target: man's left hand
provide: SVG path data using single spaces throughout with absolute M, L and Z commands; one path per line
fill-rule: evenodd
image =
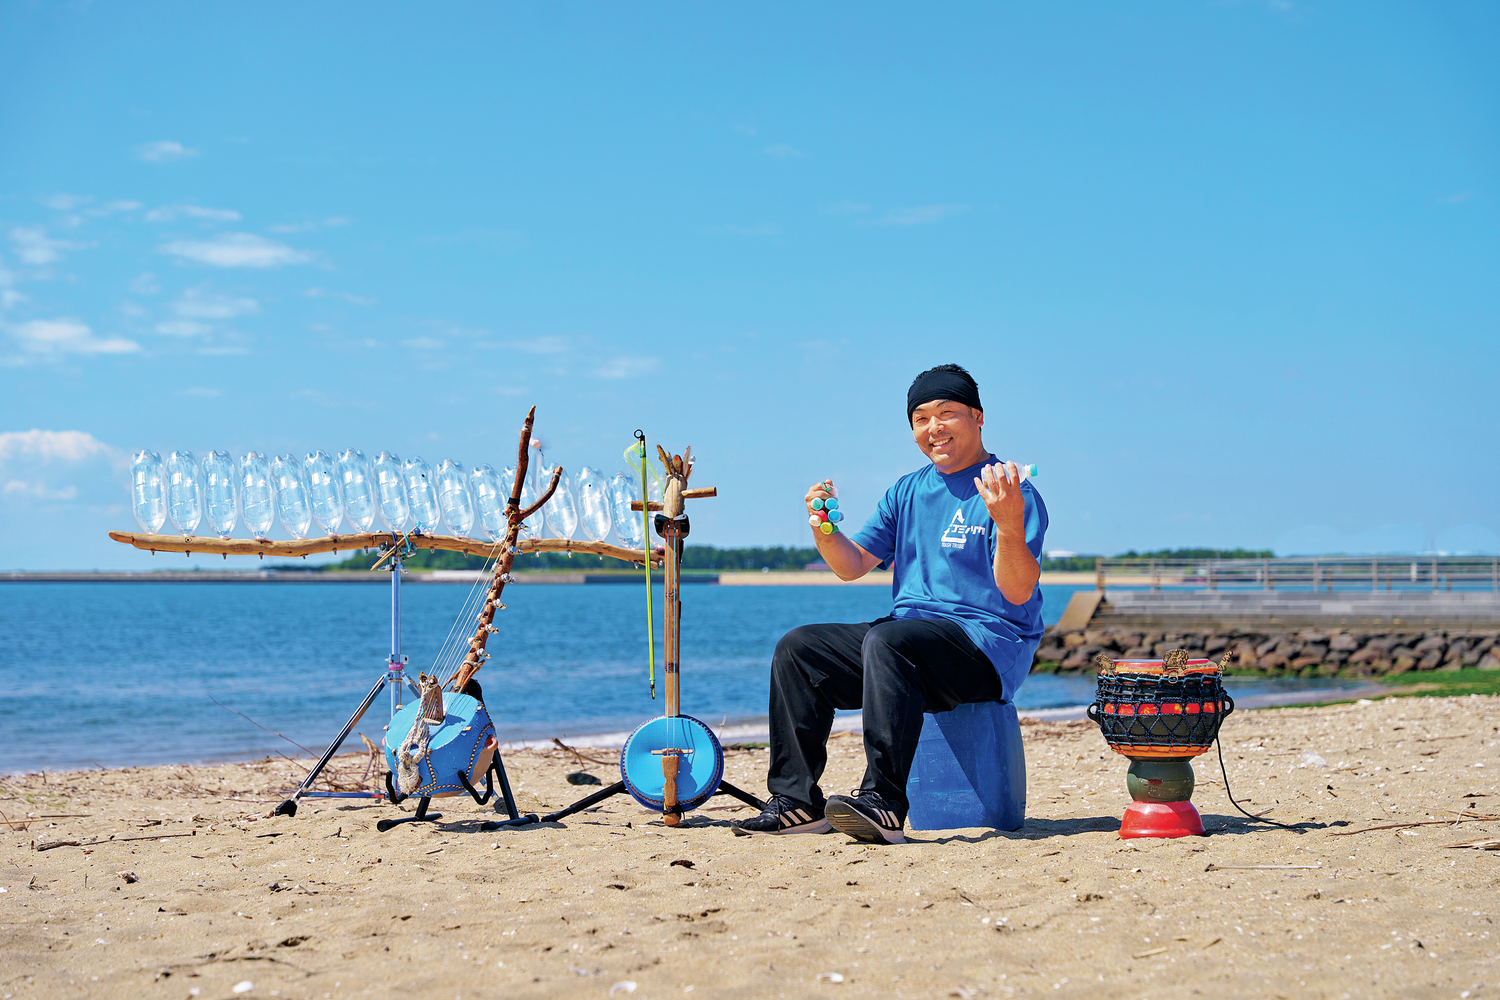
M 975 478 L 974 482 L 990 516 L 1002 533 L 1024 537 L 1025 502 L 1020 488 L 1022 479 L 1014 461 L 1001 464 L 983 466 L 981 476 Z

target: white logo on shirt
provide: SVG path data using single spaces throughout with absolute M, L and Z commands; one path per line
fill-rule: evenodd
M 964 548 L 968 535 L 973 534 L 983 534 L 986 530 L 984 525 L 966 525 L 961 506 L 956 510 L 952 519 L 942 535 L 941 543 L 944 548 Z

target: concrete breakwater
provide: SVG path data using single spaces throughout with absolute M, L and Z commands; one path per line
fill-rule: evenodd
M 1500 651 L 1496 633 L 1435 631 L 1413 634 L 1354 631 L 1325 632 L 1310 628 L 1291 632 L 1201 632 L 1141 631 L 1119 626 L 1066 632 L 1051 629 L 1037 651 L 1032 672 L 1091 670 L 1093 657 L 1101 652 L 1113 658 L 1160 658 L 1170 649 L 1185 648 L 1192 658 L 1220 659 L 1227 651 L 1231 656 L 1227 669 L 1257 672 L 1273 676 L 1332 676 L 1365 677 L 1417 670 L 1456 670 L 1474 667 L 1484 670 L 1500 670 Z
M 1278 676 L 1333 676 L 1364 677 L 1415 671 L 1477 669 L 1500 670 L 1500 595 L 1486 592 L 1264 593 L 1207 592 L 1175 593 L 1140 591 L 1076 594 L 1059 624 L 1047 630 L 1034 658 L 1034 671 L 1075 671 L 1089 669 L 1095 655 L 1103 653 L 1113 658 L 1158 658 L 1170 649 L 1185 648 L 1193 658 L 1219 659 L 1229 653 L 1228 669 Z

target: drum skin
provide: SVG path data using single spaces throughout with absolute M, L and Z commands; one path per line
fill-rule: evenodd
M 420 786 L 412 790 L 396 788 L 402 796 L 442 797 L 459 794 L 465 791 L 457 776 L 463 771 L 473 783 L 481 779 L 493 755 L 493 750 L 485 751 L 487 740 L 495 735 L 495 729 L 484 705 L 471 696 L 449 692 L 444 695 L 445 720 L 440 724 L 431 725 L 429 733 L 429 753 L 419 762 Z M 420 699 L 406 705 L 392 717 L 383 744 L 386 762 L 395 782 L 399 783 L 399 770 L 395 753 L 410 730 L 421 707 Z
M 715 793 L 723 777 L 723 751 L 716 736 L 706 724 L 690 716 L 663 717 L 648 721 L 636 729 L 627 740 L 621 755 L 622 778 L 631 796 L 644 807 L 659 811 L 663 809 L 665 781 L 662 769 L 662 756 L 652 751 L 674 748 L 693 751 L 681 755 L 676 783 L 679 808 L 684 812 L 699 806 Z

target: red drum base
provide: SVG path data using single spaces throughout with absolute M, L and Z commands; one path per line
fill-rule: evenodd
M 1120 833 L 1122 839 L 1151 837 L 1158 838 L 1173 838 L 1204 835 L 1205 831 L 1198 810 L 1188 801 L 1168 802 L 1134 801 L 1125 810 Z

